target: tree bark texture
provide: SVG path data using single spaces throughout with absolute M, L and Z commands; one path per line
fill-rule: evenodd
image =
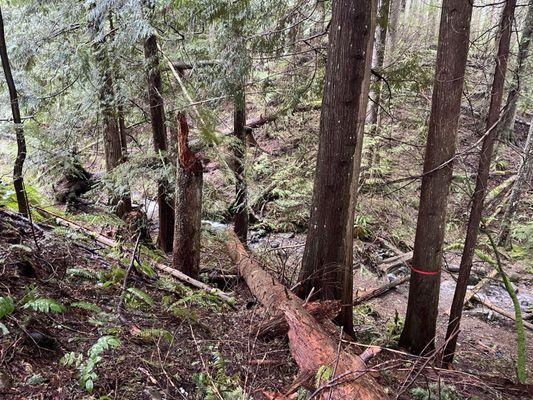
M 486 135 L 483 141 L 479 162 L 476 183 L 463 251 L 457 283 L 451 308 L 449 322 L 446 336 L 447 344 L 444 351 L 443 363 L 452 363 L 456 347 L 465 296 L 481 221 L 495 139 L 497 135 L 496 127 L 500 114 L 508 60 L 512 25 L 517 0 L 506 0 L 499 27 L 497 56 L 496 57 L 496 65 L 491 93 L 491 100 L 486 122 Z
M 396 49 L 398 37 L 398 29 L 400 17 L 402 6 L 402 0 L 391 0 L 390 9 L 390 15 L 388 23 L 388 37 L 386 47 L 387 54 L 386 58 L 387 60 L 386 65 L 390 62 L 393 57 L 394 53 Z
M 236 197 L 232 208 L 234 223 L 234 231 L 242 242 L 246 243 L 247 239 L 249 222 L 248 207 L 248 192 L 245 174 L 246 142 L 246 103 L 244 83 L 243 81 L 238 91 L 235 95 L 234 102 L 234 141 L 232 146 L 233 150 L 233 170 L 235 178 L 235 182 Z
M 375 63 L 373 67 L 378 71 L 382 71 L 384 65 L 389 19 L 389 10 L 391 0 L 381 0 L 379 8 L 378 18 L 376 28 L 376 43 L 375 47 L 376 55 Z M 379 114 L 381 100 L 382 80 L 378 80 L 374 83 L 373 98 L 370 104 L 370 113 L 369 122 L 371 125 L 371 134 L 374 138 L 374 143 L 368 150 L 368 155 L 369 167 L 372 172 L 373 160 L 377 158 L 377 153 L 379 150 L 378 138 L 374 136 L 379 132 L 380 119 Z
M 148 92 L 154 147 L 155 152 L 162 155 L 164 161 L 168 162 L 166 154 L 168 148 L 168 143 L 166 133 L 165 120 L 164 101 L 162 95 L 162 85 L 161 74 L 159 68 L 159 61 L 157 40 L 155 35 L 150 35 L 145 39 L 144 46 L 145 57 L 148 62 Z M 157 198 L 158 202 L 159 236 L 158 241 L 159 245 L 163 251 L 168 252 L 172 251 L 174 229 L 174 213 L 169 186 L 169 182 L 165 179 L 162 179 L 157 182 L 158 188 Z
M 17 145 L 17 154 L 13 169 L 13 183 L 19 212 L 26 217 L 29 212 L 24 186 L 23 175 L 23 168 L 26 155 L 26 144 L 23 130 L 17 91 L 12 73 L 6 46 L 5 34 L 3 16 L 0 8 L 0 56 L 5 77 L 8 88 L 13 119 L 15 126 L 15 130 Z
M 350 201 L 354 198 L 353 181 L 356 163 L 354 157 L 358 140 L 359 127 L 364 124 L 364 117 L 366 113 L 366 104 L 363 98 L 367 73 L 372 51 L 369 45 L 372 35 L 372 18 L 373 2 L 359 0 L 343 1 L 334 0 L 332 6 L 332 15 L 320 126 L 320 134 L 313 197 L 309 227 L 299 280 L 301 285 L 298 293 L 302 296 L 306 296 L 313 290 L 316 298 L 344 300 L 344 295 L 351 280 L 352 262 L 346 259 L 353 257 L 353 209 Z M 352 306 L 350 301 L 344 308 Z
M 316 398 L 324 400 L 351 399 L 386 399 L 386 395 L 381 387 L 372 376 L 365 372 L 366 366 L 360 357 L 342 350 L 338 353 L 337 346 L 317 321 L 304 307 L 303 301 L 296 296 L 272 276 L 263 269 L 256 260 L 247 253 L 242 244 L 234 234 L 228 232 L 229 238 L 227 245 L 228 250 L 231 257 L 252 293 L 267 310 L 282 312 L 289 327 L 289 343 L 291 354 L 302 372 L 310 372 L 314 377 L 321 366 L 329 366 L 333 369 L 336 363 L 335 373 L 328 379 L 336 384 L 324 389 L 317 394 Z
M 200 157 L 189 149 L 188 143 L 189 129 L 185 113 L 178 113 L 177 117 L 178 131 L 178 153 L 175 202 L 175 222 L 173 256 L 173 267 L 178 270 L 194 278 L 198 275 L 200 259 L 201 219 L 202 201 L 203 169 Z
M 519 201 L 524 188 L 531 180 L 533 172 L 533 118 L 530 123 L 530 126 L 522 157 L 523 157 L 520 165 L 517 177 L 513 186 L 505 212 L 501 223 L 499 239 L 499 245 L 509 248 L 510 246 L 510 231 L 513 217 L 519 205 Z
M 372 33 L 370 39 L 367 43 L 365 72 L 358 117 L 358 124 L 356 128 L 357 134 L 357 142 L 354 157 L 352 180 L 350 191 L 350 199 L 348 212 L 349 218 L 345 226 L 347 238 L 351 238 L 352 244 L 345 248 L 344 276 L 342 284 L 343 285 L 342 296 L 342 306 L 341 311 L 336 320 L 339 324 L 343 326 L 346 333 L 353 336 L 353 307 L 351 306 L 353 302 L 353 266 L 354 262 L 353 245 L 353 233 L 355 213 L 355 206 L 357 201 L 359 186 L 359 181 L 361 169 L 365 122 L 366 121 L 370 88 L 371 70 L 371 61 L 373 50 L 373 35 Z M 372 1 L 370 13 L 370 32 L 374 33 L 376 26 L 377 1 Z
M 444 0 L 440 28 L 438 50 L 428 136 L 425 154 L 424 167 L 412 265 L 407 313 L 404 327 L 399 344 L 417 355 L 434 350 L 434 345 L 440 285 L 440 273 L 442 265 L 442 255 L 446 221 L 446 210 L 453 169 L 452 159 L 456 150 L 456 140 L 464 78 L 468 51 L 472 4 L 461 0 Z
M 519 44 L 517 59 L 517 64 L 512 83 L 507 98 L 507 105 L 499 125 L 498 130 L 499 137 L 511 142 L 515 142 L 514 128 L 517 110 L 517 104 L 522 88 L 522 79 L 526 77 L 525 73 L 533 29 L 533 3 L 530 3 L 524 25 L 524 29 Z

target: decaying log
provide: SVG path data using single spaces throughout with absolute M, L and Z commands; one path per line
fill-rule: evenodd
M 407 275 L 396 279 L 377 288 L 367 292 L 359 296 L 354 299 L 354 305 L 358 305 L 376 297 L 378 297 L 392 289 L 400 285 L 409 281 L 411 275 Z
M 301 300 L 261 267 L 257 261 L 249 255 L 242 244 L 232 231 L 228 231 L 227 248 L 231 257 L 252 293 L 267 310 L 277 310 L 283 313 L 289 326 L 289 343 L 291 354 L 302 371 L 310 371 L 315 374 L 321 366 L 336 366 L 335 373 L 323 388 L 315 398 L 336 400 L 345 399 L 386 399 L 387 397 L 383 389 L 367 371 L 365 363 L 356 355 L 343 351 L 337 352 L 337 345 L 305 308 Z
M 160 263 L 156 263 L 155 267 L 159 270 L 168 274 L 175 278 L 192 286 L 206 291 L 218 297 L 232 306 L 235 299 L 223 292 L 204 283 L 192 278 L 185 274 L 172 268 Z M 81 232 L 91 237 L 98 242 L 110 247 L 119 247 L 120 245 L 117 241 L 93 231 L 76 222 L 71 221 L 63 217 L 46 210 L 39 208 L 39 211 L 54 217 L 57 224 L 62 225 Z
M 283 315 L 277 315 L 253 329 L 252 330 L 252 335 L 256 336 L 261 339 L 272 339 L 287 334 L 289 327 Z M 330 320 L 334 318 L 339 314 L 341 306 L 340 301 L 327 300 L 329 301 L 326 301 L 306 303 L 304 307 L 317 321 L 321 322 Z
M 413 252 L 411 250 L 410 252 L 404 253 L 401 255 L 389 258 L 384 260 L 379 264 L 379 268 L 384 272 L 386 273 L 392 269 L 398 266 L 408 262 L 412 260 L 413 256 Z

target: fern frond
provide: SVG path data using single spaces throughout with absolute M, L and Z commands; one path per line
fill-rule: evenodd
M 148 305 L 151 306 L 154 304 L 154 299 L 145 292 L 137 288 L 136 288 L 131 287 L 127 289 L 128 292 Z
M 29 309 L 40 312 L 47 313 L 53 312 L 54 313 L 60 313 L 66 311 L 66 307 L 56 300 L 49 298 L 38 298 L 30 300 L 24 304 L 23 309 Z
M 96 313 L 98 313 L 102 312 L 102 309 L 97 305 L 93 303 L 82 301 L 78 302 L 75 302 L 70 304 L 71 307 L 83 309 L 89 311 Z
M 5 296 L 7 297 L 0 297 L 0 319 L 14 312 L 15 308 L 13 300 L 10 296 Z

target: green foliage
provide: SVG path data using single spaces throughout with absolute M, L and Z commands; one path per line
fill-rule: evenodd
M 527 375 L 526 370 L 526 342 L 524 325 L 520 303 L 513 286 L 507 275 L 504 271 L 500 258 L 497 247 L 492 237 L 489 232 L 485 230 L 485 232 L 493 248 L 496 259 L 496 267 L 501 277 L 505 287 L 513 303 L 515 315 L 515 325 L 517 340 L 517 354 L 518 356 L 516 364 L 517 375 L 520 383 L 525 384 Z
M 101 336 L 98 340 L 88 351 L 85 358 L 82 353 L 70 352 L 62 357 L 60 361 L 63 366 L 74 366 L 78 371 L 80 384 L 87 392 L 92 393 L 94 386 L 94 382 L 99 378 L 95 371 L 96 366 L 102 359 L 102 354 L 107 350 L 116 348 L 120 345 L 120 341 L 115 336 Z
M 0 205 L 12 210 L 18 210 L 18 205 L 15 192 L 14 187 L 12 183 L 7 183 L 0 179 Z M 41 196 L 38 192 L 33 186 L 26 182 L 24 185 L 27 197 L 30 204 L 40 205 Z
M 354 231 L 353 235 L 358 239 L 365 240 L 369 239 L 372 235 L 373 231 L 372 226 L 372 217 L 362 214 L 357 214 L 354 219 Z
M 165 339 L 168 344 L 172 343 L 174 339 L 173 335 L 169 331 L 165 329 L 155 328 L 146 328 L 142 329 L 134 334 L 139 339 L 144 342 L 150 342 L 157 341 L 160 339 Z
M 93 303 L 84 301 L 80 301 L 78 302 L 74 302 L 70 304 L 70 307 L 77 308 L 93 312 L 94 313 L 98 313 L 102 312 L 102 309 L 97 305 Z
M 111 270 L 104 272 L 98 272 L 98 278 L 103 287 L 107 287 L 120 284 L 123 282 L 125 271 L 122 267 L 114 266 Z
M 4 296 L 6 297 L 0 297 L 0 319 L 14 312 L 15 308 L 13 300 L 13 298 L 9 296 Z
M 149 295 L 145 292 L 140 289 L 132 287 L 131 287 L 127 289 L 128 293 L 126 297 L 129 306 L 130 305 L 139 305 L 137 301 L 136 300 L 140 301 L 145 304 L 151 307 L 154 305 L 154 299 Z
M 201 398 L 205 400 L 220 400 L 221 397 L 224 400 L 246 400 L 248 398 L 240 384 L 237 376 L 227 376 L 225 369 L 225 361 L 216 346 L 210 346 L 209 351 L 212 359 L 211 364 L 214 373 L 210 373 L 206 371 L 201 372 L 194 375 L 194 379 Z
M 528 223 L 514 227 L 512 234 L 513 239 L 517 241 L 527 252 L 533 252 L 533 222 L 528 222 Z
M 66 307 L 56 300 L 51 298 L 41 298 L 37 298 L 29 299 L 23 306 L 24 309 L 30 309 L 34 311 L 46 313 L 60 313 L 66 311 Z
M 410 390 L 411 394 L 413 400 L 430 400 L 434 399 L 447 400 L 462 400 L 462 398 L 455 387 L 456 386 L 451 385 L 443 384 L 439 387 L 438 385 L 434 384 L 430 384 L 428 388 L 416 387 Z
M 316 375 L 315 376 L 315 387 L 320 387 L 323 383 L 327 381 L 332 377 L 333 373 L 333 368 L 329 365 L 321 365 L 317 371 Z
M 79 268 L 68 268 L 66 271 L 67 275 L 71 276 L 72 277 L 77 277 L 89 280 L 96 280 L 97 276 L 94 272 L 87 269 Z

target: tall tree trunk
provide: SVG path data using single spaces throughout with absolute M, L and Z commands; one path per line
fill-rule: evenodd
M 120 130 L 117 112 L 115 107 L 116 99 L 114 87 L 113 70 L 106 47 L 105 39 L 95 40 L 104 28 L 104 21 L 101 19 L 89 21 L 89 33 L 93 41 L 93 50 L 99 78 L 99 106 L 102 117 L 104 136 L 104 148 L 106 171 L 109 173 L 119 165 L 125 161 L 125 155 L 124 150 L 126 145 Z M 121 218 L 125 212 L 131 211 L 131 201 L 128 195 L 122 196 L 117 196 L 113 195 L 109 202 L 115 207 L 115 213 Z
M 0 8 L 0 56 L 5 77 L 8 88 L 15 131 L 17 144 L 17 154 L 14 165 L 13 172 L 13 182 L 19 211 L 22 215 L 27 216 L 29 211 L 24 188 L 23 173 L 23 167 L 26 156 L 26 145 L 23 127 L 21 118 L 17 92 L 12 73 L 8 56 L 5 36 L 3 16 Z
M 374 45 L 373 34 L 367 44 L 366 57 L 365 72 L 358 116 L 357 135 L 357 142 L 354 156 L 353 173 L 350 191 L 350 197 L 348 213 L 350 217 L 346 225 L 346 238 L 353 238 L 354 219 L 359 187 L 359 181 L 361 169 L 365 122 L 366 122 L 370 88 L 371 70 L 371 61 Z M 342 305 L 341 310 L 336 320 L 339 324 L 343 326 L 345 332 L 349 334 L 353 334 L 353 260 L 354 256 L 353 251 L 353 241 L 352 246 L 345 248 L 345 254 L 343 288 L 341 301 Z M 371 1 L 371 17 L 370 32 L 374 32 L 377 24 L 377 0 Z
M 467 286 L 473 260 L 486 192 L 494 144 L 497 133 L 496 126 L 500 115 L 509 51 L 512 25 L 516 3 L 516 0 L 507 0 L 502 15 L 499 28 L 499 41 L 491 95 L 491 100 L 487 118 L 486 129 L 488 133 L 483 141 L 480 157 L 472 206 L 468 223 L 466 238 L 463 251 L 457 283 L 451 308 L 449 322 L 446 337 L 447 344 L 444 351 L 443 363 L 451 363 L 454 356 Z
M 113 59 L 112 66 L 112 73 L 114 84 L 113 95 L 114 103 L 116 103 L 116 112 L 120 139 L 121 151 L 121 162 L 126 162 L 128 157 L 127 132 L 125 121 L 125 113 L 122 99 L 116 94 L 120 92 L 119 82 L 120 80 L 119 66 L 117 61 Z M 121 199 L 114 199 L 113 202 L 116 207 L 115 213 L 121 218 L 127 213 L 131 212 L 132 208 L 131 196 L 129 190 L 119 198 Z M 114 24 L 112 15 L 110 13 L 109 18 L 110 39 L 114 40 L 115 36 Z
M 386 45 L 386 64 L 390 63 L 396 50 L 397 43 L 398 37 L 398 29 L 402 6 L 402 0 L 390 0 L 390 14 L 387 32 L 388 30 L 388 42 Z
M 194 152 L 189 149 L 188 143 L 189 129 L 185 113 L 178 113 L 177 117 L 178 131 L 178 148 L 175 205 L 175 222 L 173 256 L 173 267 L 194 278 L 198 276 L 200 257 L 201 221 L 203 174 L 203 170 L 201 160 Z
M 522 87 L 521 82 L 522 78 L 524 78 L 526 65 L 533 32 L 533 3 L 530 3 L 524 25 L 524 29 L 520 40 L 517 58 L 517 64 L 512 83 L 507 98 L 507 105 L 499 125 L 498 130 L 499 137 L 511 142 L 515 142 L 514 128 L 517 110 L 517 105 L 520 95 Z
M 233 147 L 233 170 L 236 182 L 236 197 L 232 209 L 234 221 L 234 231 L 238 238 L 245 244 L 247 240 L 249 220 L 248 207 L 248 199 L 247 186 L 245 174 L 246 142 L 246 102 L 244 80 L 239 86 L 238 90 L 234 98 L 234 128 L 233 132 L 234 138 Z
M 518 207 L 521 194 L 525 185 L 531 180 L 533 172 L 533 118 L 530 122 L 530 126 L 526 142 L 524 147 L 524 151 L 516 180 L 513 186 L 505 212 L 501 223 L 499 239 L 499 245 L 508 248 L 510 247 L 510 230 L 513 217 Z
M 161 154 L 164 162 L 168 162 L 166 153 L 168 149 L 168 145 L 166 133 L 164 103 L 162 95 L 162 85 L 161 74 L 159 68 L 159 60 L 157 42 L 156 36 L 152 34 L 145 39 L 144 46 L 145 57 L 148 62 L 148 92 L 153 138 L 154 151 Z M 174 229 L 174 213 L 171 196 L 168 179 L 161 179 L 157 182 L 158 188 L 158 195 L 157 193 L 158 207 L 159 233 L 158 242 L 161 249 L 166 252 L 172 252 Z
M 437 60 L 426 150 L 415 241 L 406 318 L 399 345 L 418 355 L 434 350 L 440 283 L 440 272 L 442 265 L 442 252 L 445 230 L 447 201 L 453 172 L 451 160 L 455 156 L 457 131 L 468 50 L 472 4 L 463 0 L 444 0 L 441 17 Z
M 350 204 L 355 164 L 354 156 L 358 139 L 358 127 L 364 123 L 365 104 L 363 98 L 366 73 L 371 55 L 368 45 L 373 33 L 371 26 L 373 2 L 358 0 L 343 1 L 334 0 L 332 4 L 332 18 L 320 126 L 320 136 L 309 227 L 300 275 L 299 296 L 307 296 L 313 289 L 314 297 L 325 299 L 343 299 L 346 281 L 351 279 L 352 265 L 347 263 L 347 254 L 353 254 L 353 237 L 347 234 L 352 230 L 347 225 L 353 225 L 353 209 Z
M 374 46 L 376 51 L 376 56 L 374 68 L 381 72 L 383 68 L 385 56 L 387 39 L 387 35 L 389 20 L 389 14 L 390 0 L 381 0 L 379 10 L 376 33 L 376 45 Z M 374 84 L 373 97 L 372 101 L 370 104 L 370 113 L 369 122 L 371 125 L 371 135 L 374 139 L 374 144 L 368 149 L 369 157 L 369 167 L 372 175 L 373 160 L 377 160 L 377 154 L 379 151 L 379 141 L 375 134 L 379 133 L 380 118 L 379 111 L 381 99 L 382 82 L 379 80 Z

